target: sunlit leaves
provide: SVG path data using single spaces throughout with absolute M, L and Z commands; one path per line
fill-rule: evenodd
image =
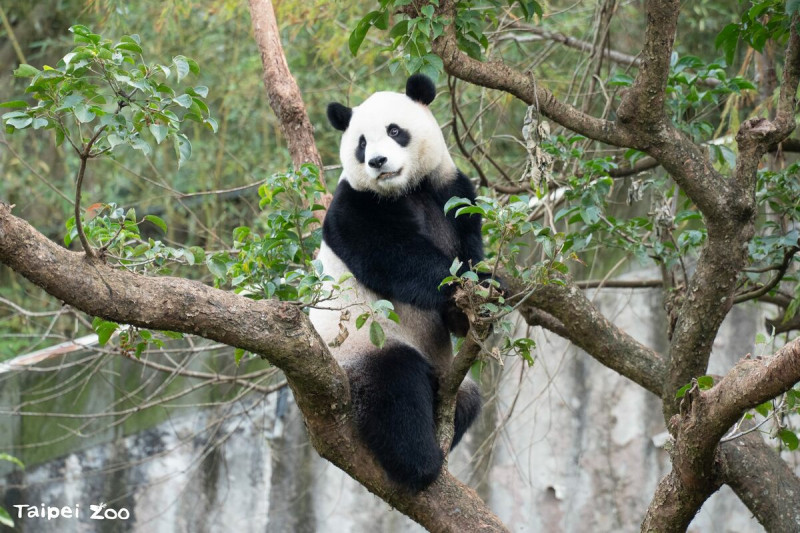
M 439 1 L 435 0 L 420 7 L 416 15 L 397 19 L 388 34 L 393 43 L 388 47 L 388 51 L 398 52 L 389 64 L 392 73 L 402 64 L 409 73 L 421 72 L 436 80 L 443 71 L 442 61 L 437 55 L 432 53 L 431 42 L 443 35 L 447 25 L 453 22 L 458 46 L 474 59 L 482 59 L 484 51 L 490 46 L 485 31 L 498 22 L 493 10 L 486 10 L 486 3 L 480 3 L 474 0 L 462 0 L 456 4 L 456 14 L 454 22 L 438 13 Z M 348 44 L 351 54 L 356 55 L 370 29 L 374 27 L 383 30 L 388 29 L 389 17 L 390 13 L 402 13 L 397 10 L 412 3 L 408 0 L 380 0 L 380 9 L 370 12 L 359 20 L 350 35 Z M 534 0 L 507 0 L 506 4 L 523 20 L 530 21 L 536 14 L 540 19 L 543 14 L 541 5 Z M 504 3 L 498 0 L 489 0 L 488 4 L 497 9 L 505 9 Z
M 796 13 L 800 4 L 794 0 L 785 1 L 781 0 L 762 0 L 751 3 L 751 7 L 743 12 L 739 23 L 732 23 L 725 26 L 715 38 L 715 47 L 723 51 L 728 65 L 733 63 L 738 43 L 740 40 L 744 41 L 755 50 L 761 52 L 768 40 L 773 40 L 782 44 L 788 34 L 790 20 L 792 14 Z
M 379 29 L 384 30 L 388 29 L 388 24 L 389 10 L 383 10 L 381 11 L 371 11 L 359 21 L 350 36 L 348 44 L 351 54 L 355 56 L 370 28 L 374 26 Z
M 87 158 L 97 157 L 125 145 L 148 155 L 152 150 L 152 143 L 160 144 L 167 139 L 173 139 L 179 166 L 187 161 L 191 153 L 191 142 L 182 131 L 187 120 L 202 123 L 214 131 L 218 128 L 204 100 L 208 94 L 207 86 L 190 87 L 181 94 L 170 83 L 183 81 L 188 75 L 200 72 L 197 63 L 183 56 L 175 56 L 169 65 L 145 62 L 140 38 L 136 35 L 124 36 L 117 43 L 105 39 L 85 26 L 77 25 L 71 28 L 76 46 L 53 67 L 45 65 L 41 70 L 24 63 L 15 72 L 16 77 L 32 79 L 26 91 L 36 101 L 33 105 L 19 99 L 4 103 L 0 107 L 16 109 L 2 116 L 7 132 L 30 128 L 54 130 L 57 145 L 68 143 Z
M 102 347 L 107 343 L 115 331 L 119 328 L 119 324 L 101 319 L 102 318 L 95 318 L 92 323 L 93 328 L 98 336 L 98 342 Z

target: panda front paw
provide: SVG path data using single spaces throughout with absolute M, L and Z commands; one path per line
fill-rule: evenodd
M 452 300 L 450 300 L 442 313 L 442 317 L 446 327 L 452 334 L 458 337 L 464 337 L 467 335 L 470 325 L 467 315 L 457 307 L 456 303 Z

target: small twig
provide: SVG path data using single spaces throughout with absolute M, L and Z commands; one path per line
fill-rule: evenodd
M 6 139 L 4 136 L 0 136 L 0 144 L 4 145 L 8 151 L 30 171 L 34 176 L 45 184 L 49 188 L 58 194 L 63 199 L 69 203 L 74 205 L 74 200 L 56 187 L 49 181 L 43 175 L 30 165 L 26 159 L 20 156 Z
M 462 153 L 479 175 L 480 184 L 487 187 L 490 185 L 488 180 L 483 171 L 463 144 L 458 129 L 458 108 L 455 88 L 456 84 L 456 78 L 448 75 L 448 86 L 450 93 L 451 107 L 453 115 L 452 126 L 454 138 L 457 146 Z
M 737 295 L 734 299 L 735 304 L 741 303 L 749 300 L 758 298 L 766 294 L 779 284 L 785 275 L 795 255 L 800 249 L 798 246 L 793 246 L 785 252 L 783 262 L 777 267 L 775 276 L 766 284 L 749 292 Z
M 577 281 L 573 283 L 581 289 L 598 288 L 629 288 L 633 289 L 638 288 L 659 288 L 663 286 L 663 280 L 659 279 L 652 280 L 593 280 Z
M 20 45 L 18 41 L 11 25 L 2 6 L 0 6 L 0 18 L 5 29 L 7 33 L 9 39 L 16 54 L 20 64 L 28 63 L 27 62 Z
M 82 183 L 84 178 L 87 161 L 94 156 L 91 152 L 92 147 L 102 133 L 106 129 L 105 125 L 100 128 L 88 142 L 83 151 L 79 151 L 80 165 L 77 176 L 74 210 L 76 228 L 80 241 L 87 256 L 92 257 L 96 256 L 90 245 L 83 229 L 83 225 L 81 219 L 81 210 L 80 205 L 81 199 Z
M 82 183 L 84 179 L 86 164 L 88 158 L 81 156 L 80 161 L 80 166 L 78 172 L 76 183 L 76 190 L 74 206 L 74 211 L 76 230 L 83 248 L 88 257 L 94 257 L 95 255 L 90 245 L 83 229 L 83 225 L 81 219 L 81 211 L 80 207 Z
M 10 301 L 4 298 L 0 297 L 0 303 L 12 308 L 20 314 L 27 317 L 43 317 L 56 315 L 62 313 L 62 310 L 41 312 L 37 312 L 29 311 Z

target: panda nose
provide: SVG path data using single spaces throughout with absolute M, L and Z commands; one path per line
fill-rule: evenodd
M 368 165 L 372 168 L 376 169 L 380 169 L 386 162 L 387 161 L 387 157 L 382 156 L 378 156 L 369 160 Z

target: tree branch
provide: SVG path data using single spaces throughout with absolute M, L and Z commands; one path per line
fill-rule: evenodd
M 727 484 L 757 518 L 767 532 L 797 531 L 800 527 L 800 508 L 797 504 L 797 496 L 800 492 L 800 480 L 789 466 L 764 440 L 759 433 L 752 433 L 720 446 L 718 454 L 721 466 L 720 472 L 721 480 Z
M 289 69 L 282 46 L 273 7 L 271 0 L 249 0 L 250 11 L 256 42 L 260 51 L 263 68 L 263 79 L 267 92 L 270 105 L 279 120 L 282 131 L 287 141 L 289 151 L 294 165 L 298 168 L 305 163 L 311 163 L 322 169 L 322 161 L 315 143 L 311 124 L 297 84 Z M 325 186 L 323 177 L 321 185 Z
M 739 153 L 733 178 L 719 190 L 707 190 L 702 195 L 718 195 L 718 205 L 711 211 L 705 211 L 708 230 L 708 239 L 703 249 L 678 319 L 670 349 L 670 369 L 663 396 L 666 419 L 677 412 L 678 403 L 675 399 L 675 392 L 693 378 L 705 373 L 713 341 L 722 322 L 733 303 L 736 282 L 746 260 L 746 244 L 755 233 L 754 222 L 756 211 L 755 187 L 757 169 L 761 158 L 770 146 L 786 138 L 794 128 L 794 99 L 800 77 L 800 41 L 795 28 L 798 18 L 795 14 L 792 23 L 791 34 L 786 52 L 786 63 L 778 113 L 775 120 L 752 119 L 745 122 L 737 135 Z M 696 201 L 692 193 L 686 192 Z
M 193 281 L 170 277 L 148 277 L 114 269 L 103 262 L 63 248 L 50 241 L 21 219 L 12 215 L 8 205 L 0 203 L 0 261 L 62 301 L 89 314 L 109 320 L 151 329 L 176 331 L 198 335 L 259 354 L 284 371 L 293 389 L 305 399 L 308 408 L 329 417 L 339 415 L 348 402 L 347 378 L 300 309 L 292 304 L 267 300 L 255 301 Z
M 800 381 L 800 338 L 787 344 L 770 358 L 743 359 L 709 391 L 701 391 L 695 384 L 682 400 L 681 413 L 670 420 L 671 431 L 675 436 L 675 444 L 672 453 L 673 470 L 660 483 L 646 515 L 642 531 L 684 531 L 704 501 L 721 486 L 722 480 L 716 468 L 719 441 L 728 429 L 748 410 L 785 392 Z M 741 479 L 742 471 L 735 471 L 734 479 Z
M 591 138 L 617 146 L 644 148 L 638 138 L 620 127 L 614 122 L 597 118 L 582 112 L 556 99 L 550 91 L 537 85 L 531 75 L 526 75 L 508 66 L 501 61 L 489 61 L 483 62 L 473 59 L 459 49 L 454 24 L 452 23 L 445 28 L 444 34 L 433 41 L 432 46 L 434 53 L 441 57 L 446 72 L 468 82 L 489 88 L 503 90 L 521 99 L 529 105 L 535 105 L 543 115 L 572 130 Z M 444 0 L 437 10 L 451 21 L 455 20 L 455 3 L 451 0 Z
M 646 26 L 644 47 L 640 55 L 641 59 L 638 72 L 631 89 L 624 94 L 617 111 L 621 123 L 644 125 L 650 128 L 661 128 L 665 121 L 664 106 L 666 95 L 666 86 L 669 73 L 671 55 L 675 37 L 680 6 L 679 0 L 648 0 L 645 6 Z
M 544 326 L 570 341 L 588 353 L 601 363 L 656 394 L 660 396 L 666 367 L 663 357 L 655 351 L 641 344 L 609 321 L 594 305 L 579 288 L 568 282 L 565 286 L 554 283 L 538 286 L 519 307 L 519 311 L 529 324 Z M 506 275 L 511 293 L 521 293 L 523 288 L 515 285 L 515 280 Z

